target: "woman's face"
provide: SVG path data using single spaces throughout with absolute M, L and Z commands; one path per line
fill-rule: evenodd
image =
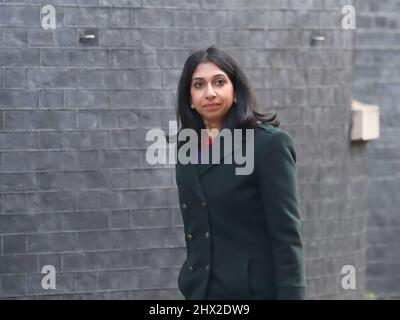
M 234 98 L 234 92 L 232 83 L 226 73 L 213 63 L 200 63 L 195 70 L 192 76 L 191 91 L 191 96 L 192 104 L 197 112 L 200 114 L 206 127 L 221 128 L 224 117 L 232 106 Z

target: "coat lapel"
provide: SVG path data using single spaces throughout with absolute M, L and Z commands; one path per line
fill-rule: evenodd
M 211 171 L 212 169 L 217 167 L 218 165 L 228 161 L 232 163 L 234 159 L 233 155 L 236 150 L 242 147 L 240 139 L 237 143 L 233 143 L 232 148 L 223 148 L 223 141 L 221 141 L 221 151 L 218 163 L 212 163 L 212 159 L 210 151 L 211 147 L 205 151 L 210 153 L 209 162 L 206 164 L 194 164 L 190 163 L 186 165 L 181 165 L 188 187 L 193 189 L 196 194 L 198 195 L 201 200 L 205 201 L 205 196 L 200 182 L 200 178 Z

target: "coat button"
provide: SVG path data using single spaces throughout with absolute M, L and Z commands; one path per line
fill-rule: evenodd
M 201 204 L 202 207 L 206 207 L 206 202 L 204 201 L 202 201 Z
M 187 204 L 186 203 L 182 203 L 181 206 L 182 209 L 186 210 L 187 208 Z
M 209 237 L 209 232 L 205 232 L 204 236 L 207 240 Z
M 193 272 L 194 271 L 194 267 L 192 266 L 190 266 L 188 267 L 189 271 Z
M 210 266 L 208 265 L 206 265 L 205 269 L 208 271 L 210 268 Z
M 187 239 L 189 240 L 193 240 L 193 235 L 189 233 L 187 235 Z

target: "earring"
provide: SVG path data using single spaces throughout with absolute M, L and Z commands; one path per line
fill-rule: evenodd
M 195 109 L 192 103 L 191 106 L 190 104 L 191 109 Z
M 235 102 L 233 103 L 237 103 L 237 99 L 235 97 L 233 101 Z

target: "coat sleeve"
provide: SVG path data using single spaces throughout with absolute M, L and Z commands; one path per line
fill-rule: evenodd
M 274 272 L 278 299 L 306 299 L 306 294 L 305 263 L 304 259 L 303 244 L 301 236 L 301 223 L 298 205 L 296 159 L 296 155 L 293 141 L 289 134 L 281 129 L 268 136 L 268 142 L 261 145 L 257 167 L 257 173 L 268 230 L 272 243 Z

